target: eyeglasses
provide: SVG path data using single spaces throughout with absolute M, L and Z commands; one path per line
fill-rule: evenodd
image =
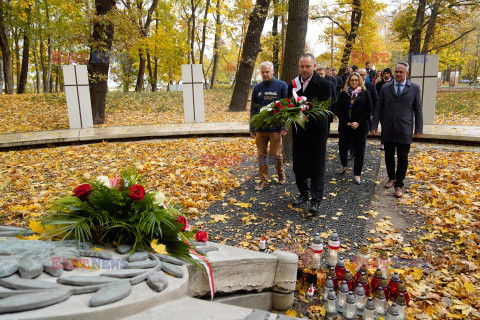
M 359 82 L 359 79 L 350 79 L 350 82 Z

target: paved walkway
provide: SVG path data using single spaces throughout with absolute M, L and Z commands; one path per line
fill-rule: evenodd
M 0 149 L 5 148 L 64 143 L 96 141 L 120 139 L 151 138 L 182 136 L 209 135 L 233 135 L 238 134 L 245 135 L 249 133 L 248 122 L 243 122 L 198 123 L 176 124 L 146 125 L 94 128 L 90 129 L 74 129 L 30 132 L 0 135 Z M 424 131 L 423 140 L 437 140 L 460 141 L 480 143 L 480 126 L 474 127 L 470 126 L 424 125 Z M 338 135 L 337 122 L 333 122 L 331 128 L 331 135 Z

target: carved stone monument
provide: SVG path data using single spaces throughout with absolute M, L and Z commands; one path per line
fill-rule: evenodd
M 86 65 L 64 65 L 63 68 L 65 91 L 67 103 L 69 122 L 70 129 L 93 128 L 93 120 L 90 96 L 89 87 L 87 67 Z
M 204 101 L 202 64 L 186 64 L 182 66 L 183 92 L 185 123 L 200 122 L 205 122 Z
M 412 55 L 410 58 L 410 81 L 419 85 L 422 93 L 423 111 L 423 123 L 429 125 L 433 125 L 435 120 L 436 91 L 438 74 L 439 55 L 435 54 L 422 54 L 420 55 Z

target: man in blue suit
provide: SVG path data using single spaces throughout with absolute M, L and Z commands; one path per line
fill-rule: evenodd
M 384 140 L 385 161 L 389 180 L 385 183 L 385 188 L 395 187 L 395 197 L 400 198 L 403 196 L 404 179 L 408 168 L 408 156 L 413 137 L 420 138 L 423 132 L 423 122 L 422 105 L 420 87 L 406 78 L 409 72 L 409 65 L 405 62 L 400 62 L 395 65 L 394 74 L 394 80 L 386 84 L 382 87 L 377 105 L 374 112 L 371 129 L 371 133 L 375 136 L 380 120 L 382 125 L 382 133 Z M 395 169 L 395 151 L 397 154 L 397 165 Z

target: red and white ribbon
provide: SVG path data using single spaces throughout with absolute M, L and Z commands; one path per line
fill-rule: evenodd
M 328 248 L 332 249 L 333 250 L 338 250 L 340 247 L 340 241 L 336 240 L 338 241 L 329 240 L 328 243 Z
M 207 273 L 210 290 L 211 296 L 211 297 L 212 302 L 214 297 L 215 291 L 213 277 L 213 275 L 211 265 L 208 260 L 204 257 L 200 255 L 191 248 L 190 249 L 190 256 L 199 262 L 205 268 Z
M 292 94 L 295 101 L 301 103 L 307 100 L 307 98 L 303 96 L 298 96 L 297 92 L 302 88 L 301 82 L 300 81 L 300 77 L 297 77 L 292 80 Z M 304 109 L 302 106 L 302 111 L 307 109 Z M 307 108 L 308 110 L 308 107 Z

